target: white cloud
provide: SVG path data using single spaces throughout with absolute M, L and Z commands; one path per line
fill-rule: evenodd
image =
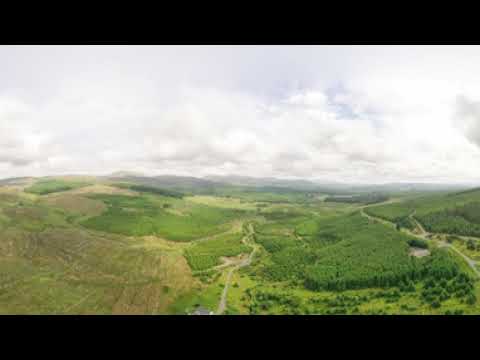
M 114 47 L 0 47 L 0 177 L 60 173 L 106 173 L 118 169 L 199 176 L 209 174 L 236 173 L 244 175 L 317 178 L 333 181 L 381 182 L 386 181 L 480 181 L 480 101 L 479 47 L 251 47 Z
M 35 124 L 29 123 L 28 119 L 32 114 L 32 110 L 25 104 L 18 100 L 6 97 L 0 98 L 0 163 L 8 165 L 12 167 L 19 167 L 31 165 L 42 157 L 42 146 L 48 143 L 48 137 L 39 130 Z
M 464 133 L 467 139 L 473 144 L 480 146 L 480 101 L 475 102 L 462 95 L 459 95 L 456 100 L 456 111 L 455 116 L 456 124 L 460 130 Z

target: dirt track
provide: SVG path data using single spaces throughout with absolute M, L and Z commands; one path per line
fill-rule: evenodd
M 254 231 L 253 227 L 250 223 L 248 226 L 248 233 L 244 237 L 242 241 L 247 245 L 253 248 L 252 252 L 245 258 L 241 260 L 229 270 L 226 277 L 225 284 L 216 313 L 218 315 L 223 314 L 226 308 L 227 302 L 228 290 L 230 286 L 233 273 L 239 269 L 250 265 L 257 250 L 258 250 L 258 246 L 253 241 L 253 237 Z
M 477 263 L 452 245 L 445 242 L 441 241 L 438 247 L 447 247 L 451 249 L 461 256 L 467 263 L 477 276 L 480 277 L 480 272 L 476 266 Z M 430 241 L 432 240 L 428 237 L 436 234 L 427 232 L 424 228 L 414 217 L 414 212 L 408 216 L 415 222 L 417 227 L 420 231 L 420 234 L 417 234 L 407 229 L 402 229 L 407 233 L 412 236 L 422 239 L 423 240 Z M 364 212 L 364 206 L 360 210 L 361 215 L 373 220 L 395 227 L 395 223 L 373 216 Z

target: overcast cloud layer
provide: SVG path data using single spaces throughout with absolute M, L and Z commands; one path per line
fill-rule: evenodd
M 328 46 L 176 46 L 140 47 L 130 46 L 24 47 L 0 46 L 0 178 L 60 174 L 105 174 L 120 170 L 138 171 L 150 174 L 173 174 L 195 176 L 214 174 L 232 174 L 372 183 L 398 181 L 433 182 L 480 182 L 480 47 L 388 46 L 380 47 Z

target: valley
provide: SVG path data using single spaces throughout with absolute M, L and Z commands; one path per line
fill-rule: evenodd
M 406 190 L 394 187 L 378 191 L 373 186 L 355 189 L 312 185 L 306 182 L 293 182 L 265 179 L 257 183 L 245 177 L 229 178 L 146 177 L 119 173 L 109 177 L 78 176 L 14 179 L 0 182 L 0 314 L 191 314 L 201 307 L 215 314 L 235 315 L 322 314 L 480 314 L 480 267 L 480 220 L 477 215 L 480 204 L 480 190 Z

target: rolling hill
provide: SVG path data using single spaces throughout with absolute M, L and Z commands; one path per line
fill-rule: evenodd
M 244 178 L 214 179 L 174 176 L 142 176 L 123 172 L 105 177 L 81 176 L 60 176 L 8 179 L 0 182 L 0 314 L 187 314 L 202 306 L 213 312 L 231 314 L 407 314 L 480 313 L 478 299 L 480 288 L 472 269 L 480 259 L 480 247 L 457 237 L 449 247 L 443 245 L 444 239 L 420 239 L 416 235 L 364 215 L 363 211 L 396 222 L 413 216 L 431 232 L 442 237 L 445 227 L 457 235 L 474 233 L 480 224 L 480 190 L 414 193 L 407 196 L 389 195 L 388 201 L 374 192 L 359 192 L 354 196 L 328 198 L 309 182 L 287 180 Z

